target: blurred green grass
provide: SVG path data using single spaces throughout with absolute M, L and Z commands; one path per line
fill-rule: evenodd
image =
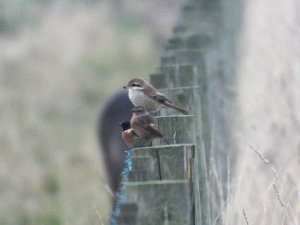
M 106 224 L 109 216 L 110 208 L 110 194 L 108 189 L 103 165 L 95 131 L 99 112 L 109 96 L 124 85 L 131 76 L 145 77 L 154 70 L 159 58 L 162 42 L 168 35 L 171 30 L 172 22 L 177 12 L 175 7 L 157 0 L 146 4 L 142 2 L 129 0 L 124 3 L 117 13 L 115 5 L 109 1 L 70 1 L 46 0 L 42 1 L 30 0 L 5 0 L 0 3 L 0 118 L 1 125 L 0 134 L 1 153 L 0 158 L 0 225 L 29 225 L 39 224 L 48 225 L 71 224 Z M 166 7 L 163 13 L 158 14 L 156 8 Z M 152 35 L 155 31 L 156 37 Z

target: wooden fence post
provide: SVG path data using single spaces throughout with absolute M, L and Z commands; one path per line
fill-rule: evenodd
M 209 225 L 222 223 L 217 219 L 220 214 L 221 207 L 219 203 L 224 195 L 220 194 L 223 190 L 216 186 L 216 177 L 211 175 L 211 164 L 214 134 L 213 135 L 214 108 L 218 102 L 213 97 L 214 77 L 211 77 L 211 56 L 217 52 L 216 47 L 220 38 L 219 29 L 221 25 L 221 1 L 217 0 L 210 1 L 204 0 L 189 0 L 182 6 L 178 20 L 173 30 L 173 35 L 168 41 L 163 52 L 160 65 L 154 73 L 150 75 L 150 82 L 163 93 L 167 95 L 177 105 L 188 110 L 192 115 L 180 115 L 175 111 L 167 109 L 161 110 L 157 120 L 162 133 L 171 144 L 166 146 L 160 141 L 154 141 L 152 146 L 133 149 L 132 170 L 129 175 L 129 182 L 125 185 L 127 201 L 122 209 L 126 211 L 126 204 L 133 204 L 133 207 L 128 207 L 128 217 L 123 215 L 122 224 L 139 225 L 155 224 L 182 225 Z M 226 169 L 227 162 L 225 157 L 221 163 L 221 167 Z M 225 123 L 222 117 L 219 123 Z M 223 182 L 228 178 L 221 178 Z M 136 215 L 131 211 L 135 209 Z

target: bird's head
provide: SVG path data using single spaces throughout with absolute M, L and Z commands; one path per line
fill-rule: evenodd
M 127 130 L 131 128 L 130 121 L 126 120 L 127 121 L 124 121 L 118 124 L 118 125 L 122 127 L 123 131 Z
M 122 87 L 125 89 L 138 90 L 143 89 L 145 82 L 143 79 L 139 78 L 134 78 L 132 79 L 128 82 L 127 86 Z
M 144 114 L 146 112 L 144 108 L 140 106 L 138 106 L 133 108 L 132 107 L 131 112 L 134 113 L 136 115 Z

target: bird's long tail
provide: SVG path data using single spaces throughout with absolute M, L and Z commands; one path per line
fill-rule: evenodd
M 164 102 L 164 106 L 165 105 L 174 109 L 178 111 L 179 112 L 183 113 L 183 114 L 187 115 L 191 114 L 189 112 L 183 109 L 178 107 L 173 104 L 168 102 Z

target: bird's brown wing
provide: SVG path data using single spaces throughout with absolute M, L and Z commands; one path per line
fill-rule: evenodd
M 158 137 L 162 137 L 163 136 L 160 132 L 156 124 L 155 123 L 154 119 L 151 116 L 147 115 L 140 118 L 141 124 L 140 122 L 140 126 L 141 126 L 146 130 L 150 132 L 154 135 Z
M 143 115 L 141 115 L 140 114 L 139 119 L 141 126 L 145 126 L 149 124 L 155 124 L 154 118 L 147 113 Z
M 148 85 L 146 86 L 145 84 L 145 86 L 142 90 L 145 94 L 147 96 L 152 96 L 156 95 L 157 91 L 153 86 Z M 151 88 L 148 87 L 150 86 Z
M 158 137 L 163 137 L 163 136 L 158 129 L 158 127 L 153 123 L 146 125 L 145 128 L 147 130 L 153 134 Z
M 172 103 L 172 101 L 168 98 L 160 93 L 155 93 L 153 96 L 152 94 L 152 98 L 163 104 L 167 102 L 170 103 Z
M 172 101 L 165 96 L 160 93 L 155 94 L 157 95 L 152 96 L 152 98 L 164 105 L 168 107 L 174 108 L 176 110 L 184 114 L 189 115 L 189 112 L 183 109 L 178 107 L 179 106 L 174 105 Z

